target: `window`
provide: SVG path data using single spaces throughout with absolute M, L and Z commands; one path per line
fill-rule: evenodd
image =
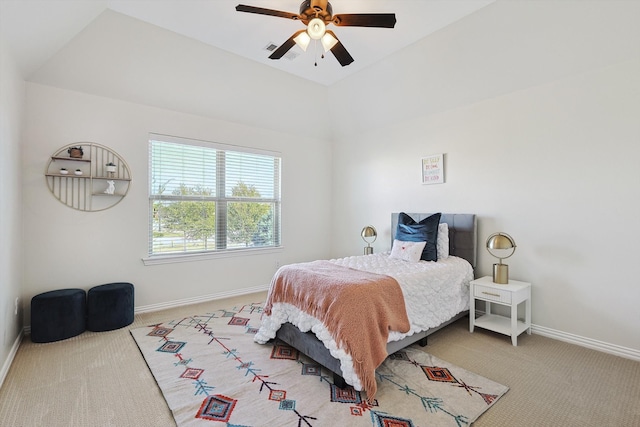
M 149 145 L 150 160 L 149 217 L 149 255 L 175 255 L 280 247 L 280 176 L 281 158 L 274 153 L 208 142 L 151 134 Z

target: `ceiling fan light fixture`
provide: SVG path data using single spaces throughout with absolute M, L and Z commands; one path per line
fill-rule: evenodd
M 331 3 L 327 0 L 302 0 L 300 6 L 299 13 L 294 13 L 254 6 L 240 4 L 236 6 L 236 11 L 255 14 L 271 16 L 299 21 L 306 27 L 295 32 L 269 55 L 269 59 L 276 60 L 281 59 L 297 44 L 302 50 L 306 51 L 312 39 L 321 42 L 325 53 L 330 51 L 343 68 L 355 61 L 342 43 L 332 31 L 327 29 L 327 25 L 331 24 L 342 27 L 394 28 L 396 23 L 395 13 L 347 13 L 334 15 Z M 325 57 L 323 52 L 320 57 Z M 314 44 L 315 49 L 318 44 Z
M 323 20 L 319 18 L 314 18 L 309 21 L 309 23 L 307 28 L 307 32 L 310 38 L 316 40 L 320 40 L 325 34 L 326 30 L 326 26 Z
M 321 41 L 322 44 L 325 52 L 329 51 L 337 44 L 338 40 L 333 36 L 327 32 L 322 36 Z
M 306 51 L 311 39 L 307 33 L 306 31 L 303 31 L 299 34 L 293 39 L 298 46 L 304 51 L 306 52 Z

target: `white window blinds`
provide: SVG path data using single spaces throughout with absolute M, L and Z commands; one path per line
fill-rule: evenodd
M 250 248 L 268 248 L 280 246 L 280 176 L 281 160 L 277 153 L 265 152 L 246 148 L 152 134 L 149 145 L 149 184 L 149 210 L 150 214 L 149 255 L 162 255 L 235 250 Z

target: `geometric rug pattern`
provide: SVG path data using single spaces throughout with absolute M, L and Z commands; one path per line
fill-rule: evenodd
M 262 305 L 256 303 L 173 320 L 130 331 L 180 427 L 195 426 L 229 427 L 288 426 L 294 427 L 349 426 L 385 427 L 468 426 L 508 391 L 507 387 L 439 359 L 412 346 L 389 356 L 376 371 L 378 390 L 374 401 L 368 401 L 365 393 L 348 386 L 342 389 L 334 385 L 331 373 L 296 350 L 281 342 L 271 342 L 261 346 L 252 339 L 260 324 Z

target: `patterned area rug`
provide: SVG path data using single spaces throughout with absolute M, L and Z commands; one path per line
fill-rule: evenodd
M 261 345 L 255 343 L 252 338 L 260 324 L 261 304 L 251 304 L 134 329 L 131 333 L 164 395 L 178 426 L 214 426 L 237 427 L 281 426 L 285 427 L 356 426 L 373 426 L 377 427 L 462 426 L 469 425 L 496 402 L 509 388 L 429 355 L 418 348 L 409 347 L 388 357 L 376 372 L 378 390 L 375 401 L 367 402 L 365 393 L 356 391 L 349 387 L 341 389 L 333 385 L 331 373 L 285 344 L 278 342 Z

